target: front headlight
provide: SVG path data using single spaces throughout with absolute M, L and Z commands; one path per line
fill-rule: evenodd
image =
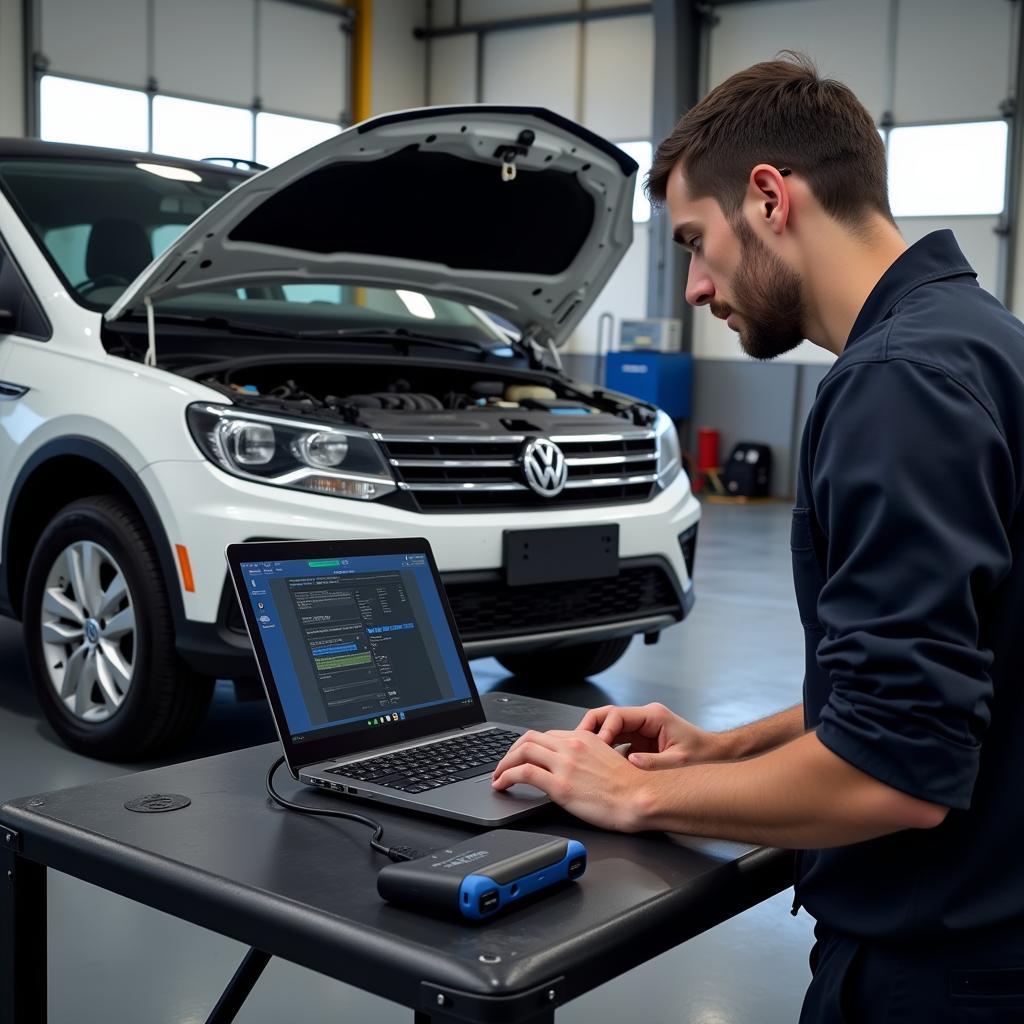
M 677 432 L 671 418 L 664 412 L 659 410 L 654 425 L 657 441 L 658 460 L 657 467 L 658 482 L 660 487 L 667 488 L 679 474 L 681 467 L 681 450 Z
M 235 407 L 198 403 L 187 407 L 187 421 L 191 434 L 202 452 L 225 471 L 244 479 L 290 488 L 363 500 L 374 500 L 395 490 L 394 478 L 377 444 L 365 433 L 240 410 Z

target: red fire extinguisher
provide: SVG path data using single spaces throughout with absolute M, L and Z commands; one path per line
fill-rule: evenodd
M 705 486 L 708 471 L 715 471 L 720 467 L 719 455 L 720 431 L 711 428 L 701 427 L 698 432 L 698 457 L 696 478 L 693 482 L 694 490 L 699 492 Z

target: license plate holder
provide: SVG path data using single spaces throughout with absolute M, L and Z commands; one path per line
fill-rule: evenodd
M 595 579 L 616 576 L 619 571 L 619 523 L 604 525 L 503 531 L 503 556 L 507 585 L 512 587 L 584 579 Z

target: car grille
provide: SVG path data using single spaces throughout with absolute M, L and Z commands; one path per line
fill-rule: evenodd
M 500 573 L 465 574 L 471 578 L 460 579 L 460 574 L 446 574 L 443 578 L 446 592 L 463 642 L 564 630 L 666 614 L 679 618 L 683 616 L 680 599 L 664 567 L 659 564 L 624 566 L 616 576 L 600 579 L 567 581 L 558 583 L 508 587 Z
M 551 436 L 566 457 L 568 476 L 564 490 L 554 497 L 541 496 L 528 487 L 519 456 L 530 437 L 513 435 L 470 437 L 445 436 L 377 435 L 402 491 L 412 498 L 421 511 L 442 512 L 512 509 L 536 509 L 644 501 L 652 497 L 657 485 L 657 441 L 652 431 L 629 436 L 607 435 Z

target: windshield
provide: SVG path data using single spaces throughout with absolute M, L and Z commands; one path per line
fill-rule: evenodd
M 0 160 L 0 184 L 68 287 L 85 306 L 99 310 L 107 309 L 143 269 L 172 243 L 192 221 L 247 177 L 215 168 L 194 169 L 160 162 L 158 156 L 153 163 L 118 161 L 29 158 Z
M 377 332 L 383 331 L 467 341 L 489 348 L 506 345 L 520 337 L 514 325 L 481 309 L 435 295 L 411 290 L 374 287 L 325 281 L 304 282 L 263 279 L 247 286 L 206 289 L 154 303 L 155 316 L 213 318 L 243 329 L 246 324 L 264 330 L 280 330 L 283 334 L 319 337 L 358 335 L 360 331 Z

